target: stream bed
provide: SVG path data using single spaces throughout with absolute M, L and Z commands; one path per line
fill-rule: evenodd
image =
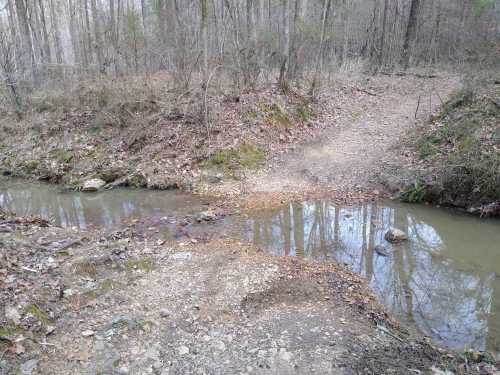
M 350 207 L 338 206 L 326 200 L 285 205 L 277 209 L 260 210 L 240 216 L 230 216 L 208 227 L 211 232 L 251 241 L 264 250 L 280 256 L 298 256 L 323 261 L 336 261 L 344 264 L 367 279 L 381 302 L 400 319 L 414 325 L 423 333 L 448 348 L 459 350 L 470 348 L 500 352 L 500 220 L 482 220 L 452 211 L 419 205 L 409 205 L 386 201 Z M 169 192 L 121 189 L 92 194 L 76 193 L 61 193 L 52 186 L 13 180 L 0 180 L 0 206 L 10 209 L 20 215 L 40 215 L 64 227 L 75 227 L 85 230 L 95 228 L 108 230 L 119 229 L 124 223 L 145 218 L 189 215 L 203 210 L 205 202 L 193 196 L 176 192 Z M 409 235 L 409 241 L 393 246 L 384 240 L 384 234 L 392 225 L 403 230 Z

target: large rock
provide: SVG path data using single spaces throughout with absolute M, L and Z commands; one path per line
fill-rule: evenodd
M 214 222 L 218 217 L 217 213 L 213 212 L 215 211 L 207 210 L 194 215 L 195 220 L 199 223 L 206 222 Z
M 89 180 L 88 180 L 84 182 L 82 189 L 82 191 L 87 192 L 94 192 L 99 190 L 105 186 L 107 184 L 104 180 L 97 178 Z
M 401 230 L 394 228 L 391 227 L 386 233 L 384 237 L 388 242 L 395 243 L 404 241 L 408 240 L 408 237 L 406 233 Z

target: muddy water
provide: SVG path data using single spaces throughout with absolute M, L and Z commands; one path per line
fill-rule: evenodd
M 382 303 L 402 319 L 413 323 L 424 333 L 443 345 L 455 349 L 472 348 L 498 351 L 500 347 L 500 221 L 486 221 L 444 210 L 422 206 L 402 205 L 389 202 L 352 207 L 339 207 L 326 201 L 294 204 L 277 209 L 257 212 L 250 215 L 244 225 L 246 237 L 263 248 L 277 255 L 287 255 L 311 258 L 318 260 L 334 260 L 348 265 L 351 269 L 367 278 Z M 391 225 L 408 232 L 409 242 L 391 246 L 383 237 Z M 386 255 L 382 255 L 373 249 L 378 245 L 384 246 Z
M 476 349 L 500 351 L 500 221 L 485 221 L 451 212 L 422 206 L 400 205 L 388 202 L 351 207 L 340 207 L 326 201 L 287 205 L 278 209 L 255 212 L 243 217 L 231 217 L 211 227 L 215 235 L 227 234 L 251 241 L 263 249 L 278 255 L 298 256 L 327 261 L 333 260 L 347 264 L 352 270 L 366 277 L 382 302 L 400 318 L 414 324 L 424 333 L 445 346 L 460 350 L 471 347 Z M 56 224 L 87 229 L 93 228 L 117 229 L 134 219 L 190 214 L 204 209 L 203 202 L 189 195 L 172 192 L 159 192 L 139 190 L 115 190 L 96 194 L 60 193 L 52 187 L 41 184 L 29 184 L 21 181 L 0 181 L 0 206 L 6 207 L 21 215 L 36 214 L 52 219 Z M 384 234 L 391 225 L 408 232 L 409 242 L 392 246 L 384 240 Z M 378 244 L 385 248 L 385 256 L 374 250 Z M 189 230 L 195 235 L 197 228 L 194 224 Z
M 38 215 L 50 220 L 56 225 L 64 227 L 75 227 L 82 230 L 96 229 L 115 230 L 136 219 L 174 215 L 185 215 L 200 211 L 203 206 L 201 200 L 192 196 L 173 191 L 166 192 L 145 190 L 119 189 L 97 193 L 82 193 L 76 192 L 62 193 L 52 186 L 45 184 L 28 183 L 20 180 L 6 180 L 0 179 L 0 206 L 9 209 L 19 215 Z

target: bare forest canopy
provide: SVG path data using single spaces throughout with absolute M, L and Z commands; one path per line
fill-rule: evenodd
M 262 79 L 273 79 L 280 71 L 280 82 L 313 76 L 313 88 L 321 72 L 360 66 L 373 72 L 433 64 L 462 64 L 469 61 L 484 64 L 494 62 L 492 54 L 499 49 L 500 21 L 500 0 L 0 0 L 0 71 L 4 95 L 20 101 L 19 93 L 59 82 L 98 77 L 124 77 L 165 72 L 181 87 L 187 87 L 195 81 L 209 83 L 212 77 L 223 74 L 239 88 L 252 85 Z

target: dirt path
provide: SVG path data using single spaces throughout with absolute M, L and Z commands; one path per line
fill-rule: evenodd
M 441 103 L 460 85 L 457 77 L 450 77 L 435 79 L 415 79 L 406 78 L 390 78 L 390 85 L 383 77 L 371 83 L 370 90 L 363 101 L 359 101 L 340 107 L 332 107 L 315 121 L 335 121 L 336 125 L 318 136 L 316 141 L 302 146 L 295 150 L 273 160 L 267 168 L 257 173 L 248 173 L 245 181 L 241 183 L 244 192 L 306 192 L 318 189 L 334 191 L 341 194 L 353 190 L 367 190 L 377 188 L 377 175 L 383 170 L 385 163 L 401 156 L 394 148 L 418 122 L 428 117 L 429 113 L 436 111 Z M 415 113 L 420 96 L 420 104 L 416 120 Z

